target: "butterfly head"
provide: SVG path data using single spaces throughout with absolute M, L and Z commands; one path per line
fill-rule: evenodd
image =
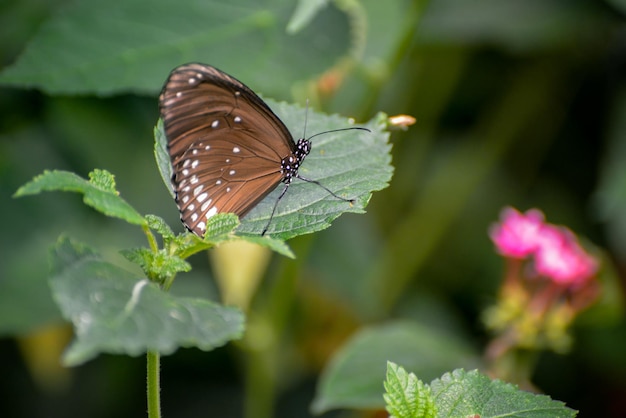
M 310 153 L 311 149 L 311 142 L 307 139 L 303 138 L 299 139 L 296 145 L 295 156 L 302 162 L 303 159 Z
M 290 155 L 281 160 L 281 174 L 283 177 L 281 181 L 286 184 L 290 184 L 294 176 L 297 177 L 298 170 L 305 157 L 311 152 L 311 142 L 305 139 L 300 139 L 296 145 L 295 151 Z

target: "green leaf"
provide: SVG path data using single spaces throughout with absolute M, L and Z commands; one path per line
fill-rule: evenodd
M 269 236 L 247 236 L 239 236 L 238 238 L 255 244 L 260 245 L 289 258 L 295 259 L 295 255 L 289 246 L 283 241 L 279 239 L 273 238 Z
M 281 240 L 326 229 L 332 221 L 345 212 L 364 213 L 373 192 L 387 187 L 393 172 L 387 133 L 385 115 L 381 114 L 362 126 L 368 128 L 371 132 L 356 130 L 327 133 L 312 139 L 312 149 L 299 170 L 299 175 L 319 182 L 340 196 L 356 200 L 353 204 L 336 198 L 317 185 L 295 179 L 280 202 L 266 234 Z M 353 126 L 350 120 L 336 115 L 325 115 L 294 105 L 266 100 L 292 133 L 301 133 L 306 119 L 308 135 Z M 259 236 L 268 223 L 274 205 L 284 187 L 282 183 L 242 219 L 236 234 Z M 155 136 L 157 142 L 165 140 L 165 136 L 161 134 Z M 165 145 L 156 145 L 155 149 L 165 149 Z M 168 173 L 162 173 L 163 179 L 168 178 Z M 157 156 L 159 161 L 165 157 Z
M 154 149 L 155 159 L 160 173 L 164 183 L 173 199 L 175 198 L 175 193 L 171 182 L 172 176 L 172 168 L 169 155 L 167 148 L 167 139 L 164 133 L 162 119 L 159 119 L 154 129 L 155 144 Z
M 285 36 L 285 27 L 294 7 L 291 0 L 219 2 L 200 0 L 184 0 L 180 1 L 154 0 L 147 6 L 144 0 L 119 0 L 105 1 L 86 0 L 77 2 L 66 2 L 42 24 L 16 62 L 1 73 L 0 82 L 9 85 L 41 89 L 52 94 L 87 94 L 108 95 L 128 91 L 154 94 L 158 92 L 170 70 L 180 64 L 192 61 L 209 62 L 251 83 L 256 80 L 270 91 L 289 93 L 288 86 L 295 81 L 306 79 L 332 66 L 350 48 L 349 29 L 350 21 L 336 9 L 324 10 L 324 19 L 318 19 L 295 36 Z
M 575 417 L 577 412 L 565 406 L 563 402 L 553 400 L 547 396 L 534 394 L 520 390 L 516 386 L 497 380 L 492 380 L 476 371 L 455 370 L 433 381 L 430 386 L 439 412 L 439 417 L 471 417 L 476 415 L 482 418 L 501 417 L 548 418 L 564 418 Z
M 240 224 L 239 218 L 234 214 L 219 214 L 222 216 L 213 216 L 207 220 L 206 230 L 204 239 L 215 244 L 229 240 L 234 236 L 234 231 Z
M 289 247 L 281 240 L 266 236 L 235 235 L 234 230 L 241 225 L 239 219 L 235 214 L 218 214 L 207 220 L 207 231 L 205 235 L 205 240 L 218 244 L 222 242 L 231 241 L 237 239 L 241 239 L 270 249 L 280 254 L 290 258 L 295 258 L 295 256 Z
M 170 354 L 180 347 L 197 347 L 203 350 L 212 350 L 243 334 L 244 316 L 238 309 L 219 305 L 210 301 L 192 298 L 175 297 L 161 290 L 147 279 L 138 278 L 125 270 L 102 260 L 94 253 L 84 251 L 81 246 L 64 239 L 55 247 L 54 252 L 58 265 L 68 262 L 60 272 L 50 279 L 53 296 L 60 308 L 64 317 L 72 322 L 75 328 L 76 338 L 65 354 L 64 361 L 66 365 L 76 365 L 86 362 L 101 353 L 125 354 L 135 356 L 150 350 L 157 351 L 164 355 Z
M 136 210 L 120 197 L 118 192 L 114 189 L 115 183 L 112 175 L 106 171 L 96 169 L 89 175 L 92 180 L 88 181 L 71 172 L 54 170 L 46 171 L 18 189 L 14 197 L 38 194 L 44 191 L 68 191 L 80 193 L 84 195 L 83 201 L 89 206 L 108 216 L 120 218 L 132 224 L 143 225 L 147 222 Z
M 171 228 L 167 225 L 163 219 L 155 215 L 147 214 L 149 215 L 145 215 L 145 219 L 149 228 L 155 231 L 161 235 L 165 240 L 169 240 L 174 239 L 175 236 Z
M 308 183 L 295 179 L 279 204 L 267 232 L 272 237 L 284 240 L 300 235 L 314 232 L 327 228 L 333 220 L 345 212 L 364 213 L 373 192 L 387 188 L 393 172 L 390 153 L 389 134 L 384 131 L 386 124 L 386 116 L 379 114 L 369 122 L 361 126 L 369 128 L 371 132 L 358 130 L 328 133 L 312 139 L 312 150 L 298 171 L 301 176 L 318 181 L 338 195 L 347 198 L 356 200 L 354 204 L 339 200 L 317 185 Z M 270 101 L 269 103 L 296 138 L 307 120 L 307 131 L 309 135 L 335 129 L 345 128 L 351 126 L 351 120 L 335 115 L 323 115 L 309 110 L 308 115 L 306 109 L 284 103 L 277 104 Z M 260 234 L 267 224 L 273 207 L 282 189 L 281 184 L 254 208 L 241 220 L 242 224 L 237 230 L 238 234 Z
M 321 375 L 312 408 L 318 414 L 334 408 L 356 408 L 379 409 L 384 407 L 380 385 L 385 377 L 387 360 L 402 365 L 427 381 L 441 375 L 446 371 L 462 366 L 475 367 L 481 364 L 479 354 L 465 342 L 437 332 L 413 322 L 398 320 L 375 326 L 365 327 L 358 332 L 337 352 Z
M 383 396 L 386 403 L 386 408 L 390 415 L 390 418 L 435 418 L 437 413 L 433 398 L 430 389 L 412 373 L 407 373 L 406 370 L 391 362 L 388 362 L 386 378 L 384 385 L 386 392 Z
M 266 236 L 238 236 L 233 233 L 234 229 L 240 225 L 237 215 L 232 214 L 218 214 L 208 219 L 206 236 L 204 240 L 189 232 L 184 233 L 178 236 L 172 245 L 178 247 L 175 251 L 181 258 L 185 259 L 194 254 L 212 247 L 221 243 L 240 239 L 266 247 L 282 255 L 293 259 L 295 256 L 289 247 L 284 241 Z

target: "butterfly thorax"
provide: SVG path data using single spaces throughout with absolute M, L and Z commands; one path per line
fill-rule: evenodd
M 297 176 L 298 170 L 305 157 L 311 152 L 311 142 L 305 139 L 299 139 L 296 145 L 296 149 L 294 153 L 286 157 L 281 160 L 281 173 L 283 177 L 281 181 L 286 184 L 291 184 L 292 178 Z

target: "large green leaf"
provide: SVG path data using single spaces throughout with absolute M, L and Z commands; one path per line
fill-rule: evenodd
M 315 137 L 312 141 L 312 150 L 299 170 L 300 176 L 317 181 L 338 195 L 348 199 L 355 199 L 354 203 L 339 200 L 317 185 L 295 179 L 280 202 L 267 232 L 271 237 L 285 240 L 303 234 L 311 233 L 327 228 L 333 220 L 345 212 L 364 213 L 373 192 L 387 187 L 393 172 L 390 152 L 391 146 L 388 142 L 389 134 L 385 132 L 386 116 L 380 113 L 369 122 L 360 126 L 368 128 L 371 132 L 355 130 L 328 133 Z M 326 131 L 354 126 L 350 120 L 336 115 L 325 115 L 294 105 L 266 100 L 290 130 L 295 137 L 302 137 L 305 120 L 307 124 L 307 136 Z M 242 219 L 238 231 L 239 235 L 259 235 L 268 223 L 274 205 L 285 185 L 280 185 Z M 166 147 L 158 142 L 166 140 L 158 124 L 155 130 L 157 143 L 155 147 L 156 157 L 164 179 L 168 179 L 169 164 L 163 164 L 167 157 L 158 153 L 165 153 Z M 166 180 L 166 186 L 170 189 L 171 183 Z
M 181 63 L 193 61 L 208 62 L 251 82 L 255 81 L 264 86 L 266 93 L 282 92 L 284 98 L 289 92 L 287 88 L 293 81 L 306 79 L 327 69 L 349 50 L 349 20 L 335 8 L 325 8 L 323 17 L 294 36 L 285 36 L 286 27 L 294 6 L 292 0 L 240 0 L 225 2 L 206 0 L 155 0 L 147 3 L 143 0 L 86 0 L 75 2 L 67 2 L 45 22 L 16 62 L 0 75 L 0 82 L 8 85 L 38 88 L 53 94 L 93 94 L 104 95 L 127 91 L 157 93 L 170 70 Z
M 50 279 L 53 296 L 60 308 L 64 317 L 73 323 L 77 337 L 65 354 L 64 362 L 69 365 L 78 365 L 102 353 L 125 354 L 135 356 L 150 350 L 166 355 L 173 353 L 178 347 L 197 347 L 203 350 L 210 350 L 242 335 L 244 324 L 244 314 L 236 308 L 222 306 L 207 300 L 174 296 L 161 290 L 158 286 L 144 278 L 140 278 L 99 258 L 94 251 L 65 239 L 61 239 L 53 251 L 56 275 Z
M 446 371 L 458 367 L 476 367 L 479 363 L 479 356 L 467 343 L 409 321 L 397 321 L 381 325 L 364 328 L 351 338 L 335 356 L 321 376 L 312 409 L 319 413 L 335 408 L 383 408 L 382 383 L 385 378 L 386 368 L 388 360 L 403 365 L 423 380 L 428 380 L 439 376 Z

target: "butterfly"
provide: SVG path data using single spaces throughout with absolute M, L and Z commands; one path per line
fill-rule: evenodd
M 340 197 L 318 182 L 298 175 L 298 170 L 311 149 L 311 138 L 320 134 L 294 141 L 290 132 L 264 101 L 242 82 L 210 65 L 191 63 L 176 67 L 170 74 L 159 97 L 160 113 L 168 143 L 168 150 L 173 170 L 171 179 L 181 219 L 186 228 L 202 238 L 207 228 L 207 219 L 218 213 L 235 213 L 241 218 L 281 183 L 285 185 L 274 205 L 269 220 L 261 235 L 266 233 L 279 203 L 294 178 L 317 184 L 338 199 L 353 203 L 354 200 Z M 327 131 L 322 133 L 354 129 L 370 131 L 365 128 L 351 127 Z

